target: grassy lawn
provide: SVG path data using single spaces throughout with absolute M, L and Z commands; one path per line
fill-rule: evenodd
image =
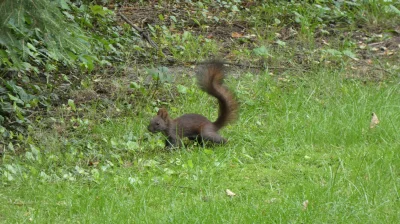
M 36 222 L 101 222 L 147 222 L 154 223 L 177 222 L 226 222 L 230 223 L 251 222 L 292 222 L 395 223 L 399 220 L 399 177 L 400 157 L 397 151 L 400 147 L 399 133 L 400 119 L 399 109 L 400 91 L 398 84 L 372 85 L 346 79 L 343 75 L 344 71 L 332 71 L 322 70 L 315 73 L 312 78 L 297 78 L 282 82 L 265 73 L 242 75 L 239 82 L 229 78 L 229 86 L 235 89 L 241 102 L 240 120 L 235 124 L 223 130 L 223 135 L 231 140 L 224 146 L 203 148 L 193 145 L 180 150 L 168 151 L 157 148 L 149 151 L 147 141 L 140 142 L 137 151 L 110 147 L 108 142 L 96 142 L 93 138 L 110 139 L 113 132 L 116 140 L 123 139 L 125 135 L 144 136 L 146 132 L 144 119 L 149 114 L 119 118 L 104 124 L 94 122 L 91 132 L 81 133 L 76 138 L 72 137 L 67 141 L 92 142 L 93 149 L 126 151 L 117 154 L 129 153 L 118 164 L 112 164 L 107 159 L 75 176 L 66 174 L 79 172 L 79 168 L 62 169 L 57 167 L 60 161 L 47 162 L 44 169 L 55 170 L 52 175 L 41 174 L 40 166 L 30 172 L 38 175 L 20 177 L 17 181 L 4 185 L 1 190 L 1 217 L 4 222 L 20 222 L 32 220 Z M 211 98 L 197 90 L 195 85 L 189 84 L 194 93 L 177 98 L 177 105 L 183 104 L 178 114 L 184 111 L 200 111 L 207 108 L 204 112 L 209 118 L 216 115 Z M 373 110 L 380 117 L 380 124 L 374 128 L 370 129 L 370 115 Z M 62 151 L 66 147 L 61 138 L 47 146 Z M 237 195 L 230 198 L 225 192 L 227 188 Z M 50 160 L 44 152 L 39 160 Z M 308 206 L 302 205 L 307 200 Z
M 191 142 L 181 149 L 169 151 L 163 149 L 164 136 L 148 134 L 146 126 L 158 107 L 163 105 L 169 108 L 172 118 L 187 113 L 199 113 L 213 120 L 218 114 L 215 100 L 199 90 L 193 77 L 194 68 L 176 79 L 180 85 L 165 83 L 156 91 L 150 88 L 141 95 L 130 94 L 117 100 L 112 115 L 97 102 L 80 107 L 75 112 L 67 103 L 50 116 L 38 121 L 24 141 L 23 150 L 8 151 L 2 156 L 0 191 L 0 223 L 255 223 L 400 223 L 400 89 L 398 72 L 376 71 L 360 71 L 360 67 L 353 67 L 356 61 L 351 54 L 329 55 L 329 60 L 337 65 L 325 63 L 309 63 L 303 70 L 301 63 L 291 64 L 298 55 L 297 46 L 308 42 L 301 37 L 291 46 L 271 49 L 269 54 L 277 55 L 269 62 L 276 66 L 287 56 L 288 69 L 239 69 L 229 66 L 226 84 L 235 92 L 240 103 L 239 121 L 221 130 L 221 134 L 229 140 L 226 145 L 201 147 Z M 303 60 L 314 59 L 324 54 L 303 50 Z M 371 113 L 376 113 L 380 122 L 370 127 Z M 246 49 L 240 47 L 237 58 L 247 57 Z M 44 123 L 55 119 L 60 122 L 50 127 Z M 236 196 L 227 196 L 226 189 L 234 192 Z M 140 92 L 145 85 L 140 84 L 135 93 Z M 393 58 L 378 59 L 390 63 Z M 165 103 L 161 98 L 173 99 Z

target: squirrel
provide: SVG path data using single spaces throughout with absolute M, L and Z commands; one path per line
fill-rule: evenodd
M 218 100 L 219 106 L 219 114 L 216 121 L 212 122 L 205 117 L 199 114 L 185 114 L 175 119 L 172 119 L 165 108 L 159 109 L 157 115 L 151 119 L 148 130 L 153 133 L 160 132 L 167 137 L 166 142 L 166 147 L 177 147 L 181 146 L 181 139 L 187 137 L 200 143 L 209 142 L 220 144 L 226 143 L 228 141 L 219 135 L 217 131 L 229 123 L 237 119 L 238 104 L 234 96 L 230 90 L 223 85 L 224 75 L 224 63 L 215 60 L 204 63 L 206 64 L 197 74 L 198 87 Z

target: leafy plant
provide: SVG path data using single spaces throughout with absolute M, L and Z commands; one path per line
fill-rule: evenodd
M 204 59 L 215 53 L 217 49 L 216 43 L 212 40 L 204 37 L 205 36 L 194 36 L 191 32 L 185 31 L 181 34 L 172 34 L 166 26 L 161 26 L 163 27 L 158 27 L 161 32 L 162 38 L 162 43 L 167 46 L 169 50 L 172 54 L 174 58 L 187 61 Z
M 1 114 L 0 121 L 2 136 L 14 136 L 9 131 L 23 132 L 33 118 L 31 113 L 40 106 L 49 108 L 52 102 L 60 100 L 61 96 L 56 91 L 58 86 L 65 82 L 72 84 L 71 80 L 80 79 L 82 75 L 77 73 L 90 73 L 97 68 L 97 65 L 108 66 L 113 62 L 124 62 L 124 58 L 131 54 L 122 47 L 128 45 L 135 46 L 134 51 L 139 55 L 142 49 L 133 43 L 130 27 L 120 27 L 116 22 L 115 13 L 102 6 L 97 5 L 87 6 L 62 0 L 56 2 L 47 0 L 31 1 L 20 1 L 7 0 L 0 3 L 0 19 L 5 22 L 0 24 L 0 67 L 5 76 L 0 79 L 1 88 L 0 93 Z
M 158 68 L 147 69 L 147 73 L 152 77 L 152 79 L 158 83 L 163 83 L 167 82 L 168 83 L 172 82 L 172 76 L 171 76 L 168 68 L 163 66 Z
M 7 66 L 9 70 L 14 70 L 39 73 L 39 66 L 44 68 L 48 71 L 54 71 L 58 66 L 67 65 L 71 66 L 80 55 L 90 54 L 90 48 L 86 47 L 90 44 L 86 41 L 87 37 L 75 23 L 68 23 L 61 14 L 60 9 L 56 3 L 52 1 L 43 0 L 35 1 L 25 1 L 19 0 L 15 1 L 7 0 L 1 2 L 0 9 L 0 19 L 5 22 L 0 24 L 0 28 L 3 32 L 0 35 L 0 44 L 3 49 L 0 55 L 2 63 L 1 67 Z M 66 6 L 66 3 L 60 6 Z

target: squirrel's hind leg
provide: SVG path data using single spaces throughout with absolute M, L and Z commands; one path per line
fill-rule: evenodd
M 216 132 L 214 130 L 210 130 L 204 129 L 201 134 L 201 137 L 204 142 L 208 142 L 206 141 L 212 142 L 218 144 L 223 144 L 227 142 L 227 140 L 225 139 Z

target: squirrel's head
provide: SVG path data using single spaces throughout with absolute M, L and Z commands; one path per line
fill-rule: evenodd
M 168 130 L 169 118 L 167 110 L 164 108 L 160 108 L 156 116 L 152 118 L 148 127 L 148 130 L 153 133 L 159 132 L 163 132 Z

